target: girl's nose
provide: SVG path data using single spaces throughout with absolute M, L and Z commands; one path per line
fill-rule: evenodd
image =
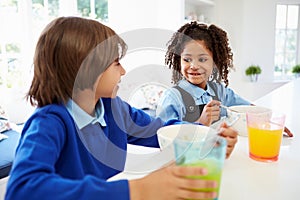
M 190 64 L 190 68 L 194 70 L 197 69 L 199 69 L 199 64 L 196 62 L 191 62 Z

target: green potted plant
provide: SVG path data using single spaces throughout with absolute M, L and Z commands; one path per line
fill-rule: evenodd
M 300 77 L 300 64 L 295 65 L 292 69 L 292 72 L 295 76 L 296 78 Z
M 250 65 L 250 66 L 246 68 L 245 73 L 246 75 L 250 77 L 251 82 L 256 82 L 258 78 L 258 75 L 261 74 L 262 71 L 259 65 Z

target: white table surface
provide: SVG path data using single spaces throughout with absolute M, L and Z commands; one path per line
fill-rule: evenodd
M 268 107 L 274 110 L 285 112 L 287 116 L 286 121 L 286 126 L 294 133 L 294 138 L 283 137 L 278 162 L 268 163 L 255 161 L 249 158 L 248 153 L 248 138 L 239 136 L 237 144 L 230 158 L 225 161 L 222 177 L 220 195 L 219 200 L 289 200 L 300 199 L 300 79 L 288 83 L 259 99 L 254 102 L 257 105 Z M 127 166 L 147 166 L 147 163 L 150 164 L 150 168 L 154 169 L 161 166 L 167 155 L 163 155 L 158 158 L 158 150 L 150 150 L 149 148 L 135 149 L 135 147 L 130 147 L 132 152 L 144 152 L 146 156 L 139 156 L 145 159 L 138 162 L 136 158 L 130 158 L 127 163 Z M 121 173 L 110 180 L 113 180 L 125 178 L 130 179 L 142 177 L 146 174 L 140 170 L 141 173 L 133 173 L 129 172 Z M 151 158 L 153 155 L 156 159 Z M 144 172 L 150 169 L 147 168 Z

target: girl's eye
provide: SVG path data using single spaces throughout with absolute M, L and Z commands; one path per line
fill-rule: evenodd
M 191 62 L 193 60 L 189 58 L 184 58 L 182 59 L 186 62 Z
M 199 58 L 199 62 L 205 62 L 209 59 L 206 58 Z

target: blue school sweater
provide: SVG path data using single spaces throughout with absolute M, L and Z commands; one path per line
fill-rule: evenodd
M 156 134 L 156 130 L 165 125 L 181 123 L 175 120 L 165 123 L 159 118 L 153 119 L 142 111 L 132 107 L 118 97 L 113 99 L 108 98 L 102 99 L 105 111 L 104 118 L 107 124 L 104 128 L 98 123 L 89 125 L 79 130 L 71 116 L 64 105 L 57 105 L 53 104 L 37 109 L 24 125 L 8 183 L 5 200 L 18 199 L 46 199 L 66 199 L 70 200 L 79 199 L 89 200 L 98 199 L 112 199 L 125 200 L 129 199 L 129 193 L 128 180 L 122 180 L 107 182 L 106 180 L 123 170 L 126 158 L 126 147 L 127 143 L 155 147 L 159 147 Z

